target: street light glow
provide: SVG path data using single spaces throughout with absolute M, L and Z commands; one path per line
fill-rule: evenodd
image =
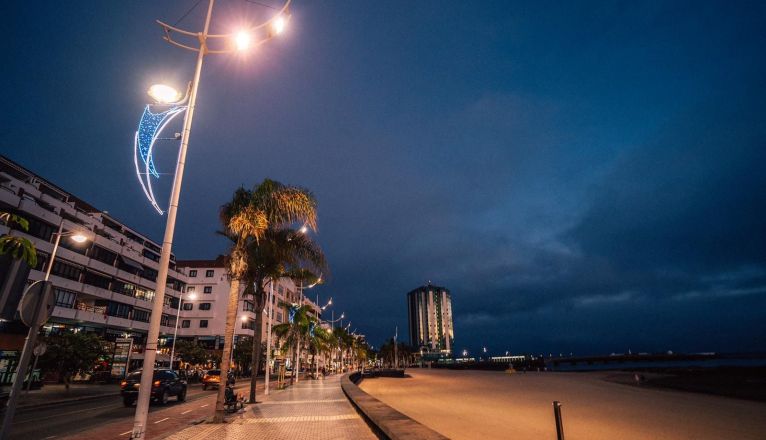
M 284 18 L 285 17 L 279 16 L 274 20 L 272 24 L 272 28 L 275 34 L 279 34 L 283 32 L 286 26 L 286 22 Z
M 303 225 L 299 230 L 300 233 L 302 234 L 306 234 L 308 230 L 306 225 Z
M 197 296 L 196 293 L 193 292 L 188 294 L 188 300 L 195 300 Z
M 154 84 L 149 88 L 148 93 L 150 97 L 160 104 L 167 104 L 177 102 L 180 98 L 180 94 L 177 90 L 170 86 L 162 84 Z
M 241 30 L 235 34 L 235 43 L 238 51 L 244 51 L 250 48 L 251 44 L 252 36 L 247 30 Z
M 87 237 L 83 234 L 78 232 L 71 236 L 70 238 L 77 243 L 84 243 L 86 240 L 87 242 Z

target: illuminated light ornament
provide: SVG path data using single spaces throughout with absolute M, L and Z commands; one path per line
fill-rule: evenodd
M 293 323 L 295 318 L 296 313 L 299 307 L 297 304 L 292 304 L 289 309 L 288 312 L 288 317 L 289 323 Z
M 146 196 L 161 216 L 164 212 L 157 203 L 152 186 L 152 177 L 159 179 L 159 174 L 155 166 L 152 155 L 155 142 L 167 124 L 173 120 L 176 116 L 186 110 L 187 106 L 172 106 L 166 110 L 156 113 L 152 112 L 152 105 L 147 105 L 141 117 L 138 128 L 135 134 L 134 143 L 134 160 L 137 176 L 144 192 Z M 139 158 L 142 163 L 139 163 Z
M 315 324 L 314 322 L 310 322 L 309 325 L 309 335 L 310 337 L 314 337 L 315 335 L 315 331 L 314 333 L 315 328 Z

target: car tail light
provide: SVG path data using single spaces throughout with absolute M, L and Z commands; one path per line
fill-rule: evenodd
M 126 387 L 127 383 L 127 381 L 123 380 L 120 385 L 121 389 L 124 389 Z
M 207 375 L 204 375 L 203 380 L 207 380 L 209 379 L 209 375 L 205 374 Z
M 161 381 L 159 380 L 155 381 L 154 380 L 153 387 L 160 387 L 161 383 Z

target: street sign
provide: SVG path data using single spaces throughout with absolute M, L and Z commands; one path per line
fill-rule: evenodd
M 36 356 L 41 356 L 45 353 L 47 349 L 47 345 L 43 342 L 41 342 L 34 348 L 33 353 Z
M 18 310 L 21 319 L 24 324 L 31 327 L 37 324 L 38 326 L 47 321 L 53 311 L 55 304 L 55 296 L 53 292 L 51 281 L 38 281 L 34 283 L 25 291 L 19 304 Z M 39 320 L 35 320 L 38 309 L 38 300 L 41 306 Z

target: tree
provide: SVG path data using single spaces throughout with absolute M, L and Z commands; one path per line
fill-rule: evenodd
M 280 306 L 284 308 L 289 318 L 288 322 L 273 326 L 273 332 L 279 342 L 284 342 L 283 351 L 291 351 L 294 356 L 295 354 L 296 364 L 293 369 L 292 381 L 299 370 L 297 363 L 299 360 L 299 353 L 298 351 L 302 341 L 306 338 L 309 333 L 310 327 L 315 320 L 310 314 L 311 308 L 307 305 L 301 306 L 280 302 Z
M 99 358 L 104 355 L 103 348 L 104 340 L 95 334 L 80 332 L 68 332 L 56 335 L 52 335 L 46 338 L 47 350 L 40 360 L 41 369 L 49 371 L 59 371 L 68 391 L 72 375 L 81 371 L 91 371 Z
M 262 238 L 249 242 L 247 249 L 247 265 L 244 295 L 253 298 L 255 317 L 255 325 L 252 349 L 252 369 L 255 373 L 251 376 L 250 393 L 249 397 L 251 402 L 255 402 L 256 395 L 256 378 L 264 351 L 262 347 L 263 311 L 267 302 L 266 287 L 267 281 L 275 281 L 301 266 L 305 266 L 317 271 L 326 271 L 326 261 L 320 247 L 307 235 L 292 228 L 295 223 L 302 224 L 316 231 L 316 200 L 308 190 L 292 186 L 288 186 L 272 180 L 266 179 L 251 191 L 250 204 L 266 215 L 268 226 Z
M 234 351 L 233 358 L 239 369 L 239 374 L 244 374 L 248 368 L 251 368 L 252 360 L 252 353 L 251 349 L 252 345 L 252 337 L 248 336 L 241 336 L 236 345 Z
M 183 361 L 193 364 L 202 364 L 206 363 L 209 357 L 209 353 L 193 341 L 185 340 L 177 340 L 175 350 Z
M 37 266 L 37 252 L 32 242 L 24 237 L 14 236 L 7 234 L 0 237 L 0 255 L 8 253 L 15 259 L 20 259 L 31 267 Z M 14 214 L 8 212 L 0 211 L 0 222 L 12 228 L 17 228 L 27 232 L 29 229 L 29 224 L 27 220 Z

